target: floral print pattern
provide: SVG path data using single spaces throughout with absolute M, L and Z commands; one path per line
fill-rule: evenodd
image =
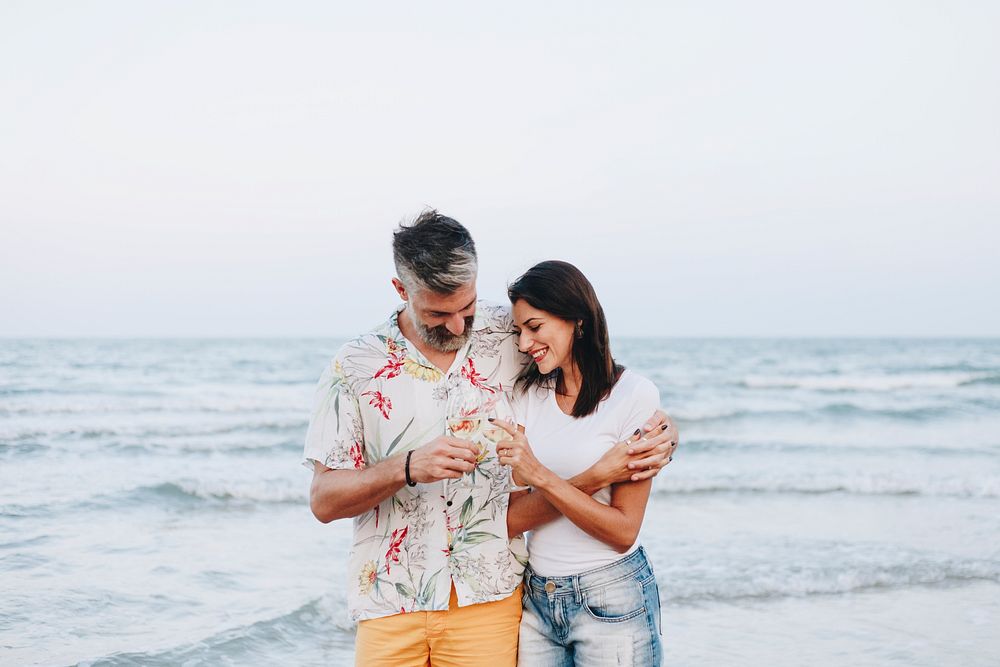
M 447 484 L 447 498 L 440 482 L 401 488 L 397 493 L 353 520 L 353 538 L 348 570 L 348 606 L 355 621 L 414 611 L 446 610 L 453 583 L 461 606 L 502 599 L 510 595 L 519 583 L 528 556 L 521 536 L 509 540 L 506 531 L 506 478 L 495 454 L 495 444 L 482 440 L 475 470 Z M 305 446 L 305 463 L 311 470 L 315 461 L 333 469 L 360 470 L 390 456 L 417 448 L 445 433 L 447 394 L 461 383 L 469 383 L 490 395 L 499 417 L 513 419 L 508 393 L 527 358 L 518 352 L 508 309 L 480 302 L 468 341 L 446 373 L 437 368 L 400 334 L 396 311 L 387 322 L 343 346 L 320 379 Z

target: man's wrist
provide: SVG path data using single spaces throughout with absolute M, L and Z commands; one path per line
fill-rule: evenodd
M 377 464 L 386 468 L 386 472 L 390 475 L 391 482 L 399 487 L 405 486 L 407 482 L 406 479 L 406 453 L 401 453 L 390 457 Z M 413 475 L 412 462 L 411 463 L 411 476 Z

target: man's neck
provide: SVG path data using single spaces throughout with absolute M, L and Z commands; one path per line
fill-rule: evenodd
M 400 331 L 405 338 L 412 344 L 432 363 L 442 372 L 447 373 L 451 366 L 457 354 L 457 350 L 450 352 L 443 352 L 428 345 L 419 335 L 411 320 L 407 309 L 403 308 L 398 315 L 397 320 Z

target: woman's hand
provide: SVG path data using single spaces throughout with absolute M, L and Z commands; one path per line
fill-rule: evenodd
M 545 476 L 552 473 L 537 460 L 523 431 L 523 427 L 517 426 L 511 423 L 497 419 L 490 419 L 490 424 L 505 430 L 512 438 L 499 441 L 496 445 L 499 462 L 512 468 L 514 484 L 521 485 L 540 486 Z
M 594 466 L 594 473 L 604 486 L 629 481 L 641 481 L 655 476 L 672 461 L 679 437 L 676 427 L 671 418 L 659 409 L 642 428 L 637 430 L 623 442 L 618 443 L 608 450 Z

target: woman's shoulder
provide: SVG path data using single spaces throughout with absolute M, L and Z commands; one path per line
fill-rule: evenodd
M 655 383 L 644 376 L 630 369 L 625 369 L 613 389 L 612 394 L 618 394 L 625 398 L 636 400 L 640 399 L 652 400 L 658 404 L 659 402 L 659 391 Z

